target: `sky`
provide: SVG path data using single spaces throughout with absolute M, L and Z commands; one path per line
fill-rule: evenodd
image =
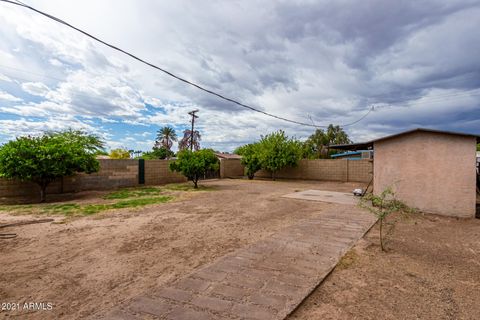
M 393 1 L 383 0 L 345 1 L 268 1 L 193 1 L 109 0 L 97 1 L 25 0 L 23 2 L 56 16 L 100 38 L 184 78 L 269 113 L 301 122 L 324 126 L 329 124 L 342 125 L 353 141 L 359 142 L 418 127 L 480 134 L 480 1 Z M 282 129 L 290 136 L 305 140 L 316 128 L 281 121 L 237 106 L 200 91 L 90 39 L 79 33 L 26 9 L 0 2 L 0 144 L 23 135 L 36 135 L 48 130 L 79 129 L 99 135 L 109 148 L 122 148 L 146 151 L 151 149 L 158 129 L 167 125 L 174 127 L 179 138 L 190 125 L 189 111 L 199 109 L 196 125 L 202 136 L 201 147 L 230 152 L 238 146 L 258 140 L 260 136 Z M 374 106 L 374 111 L 354 125 L 347 125 L 363 117 Z

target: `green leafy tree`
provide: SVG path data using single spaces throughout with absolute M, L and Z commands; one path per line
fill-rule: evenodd
M 96 156 L 108 156 L 109 154 L 108 152 L 103 149 L 97 151 L 93 154 Z
M 173 147 L 173 142 L 178 140 L 177 134 L 173 128 L 169 126 L 165 126 L 157 131 L 157 136 L 155 142 L 154 148 L 160 148 L 162 147 L 168 150 L 171 150 L 172 145 Z
M 99 163 L 95 157 L 96 153 L 103 149 L 103 142 L 97 137 L 93 135 L 89 135 L 81 131 L 68 130 L 63 132 L 50 132 L 38 137 L 27 136 L 18 138 L 7 143 L 0 147 L 0 176 L 9 179 L 18 179 L 24 181 L 30 181 L 38 185 L 40 189 L 40 202 L 46 201 L 46 189 L 49 184 L 58 178 L 72 175 L 78 172 L 92 173 L 99 171 Z
M 286 135 L 284 131 L 280 130 L 279 131 L 263 136 L 259 142 L 258 151 L 258 156 L 262 169 L 266 169 L 272 173 L 272 179 L 275 180 L 275 173 L 282 168 L 289 166 L 293 167 L 297 165 L 302 155 L 302 146 L 300 142 L 295 139 L 291 139 Z
M 167 159 L 172 157 L 176 154 L 170 150 L 164 147 L 157 148 L 153 147 L 152 151 L 143 153 L 143 154 L 140 158 L 148 160 L 161 159 Z
M 194 188 L 198 188 L 198 182 L 199 178 L 203 176 L 206 172 L 211 170 L 213 171 L 218 170 L 219 166 L 219 161 L 215 154 L 213 150 L 209 149 L 204 149 L 196 151 L 183 150 L 178 153 L 178 159 L 170 164 L 170 170 L 176 172 L 180 172 L 191 181 L 194 183 Z
M 332 153 L 330 149 L 330 145 L 339 144 L 347 144 L 352 142 L 349 138 L 347 133 L 339 126 L 335 126 L 331 123 L 325 131 L 321 129 L 317 129 L 303 144 L 303 157 L 311 159 L 328 158 Z
M 480 143 L 478 144 L 477 145 L 477 149 L 475 150 L 480 151 Z
M 131 156 L 130 151 L 122 148 L 118 148 L 110 151 L 109 157 L 112 159 L 130 159 Z
M 249 179 L 253 179 L 256 172 L 261 169 L 260 154 L 260 146 L 257 142 L 252 144 L 248 144 L 243 146 L 236 149 L 234 153 L 242 156 L 241 163 L 245 166 L 247 175 Z

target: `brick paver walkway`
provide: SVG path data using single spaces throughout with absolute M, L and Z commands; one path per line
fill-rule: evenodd
M 367 212 L 352 207 L 343 212 L 322 213 L 316 218 L 304 220 L 250 246 L 227 255 L 206 266 L 198 269 L 188 276 L 169 286 L 163 287 L 134 299 L 113 310 L 107 315 L 106 319 L 227 319 L 283 319 L 289 314 L 314 290 L 336 265 L 340 259 L 366 232 L 375 222 L 375 218 Z

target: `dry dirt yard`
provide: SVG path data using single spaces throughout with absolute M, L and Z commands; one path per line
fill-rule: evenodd
M 382 254 L 378 244 L 378 230 L 376 226 L 344 257 L 334 270 L 289 318 L 289 320 L 306 319 L 432 319 L 480 319 L 480 219 L 461 220 L 431 215 L 420 215 L 408 220 L 400 220 L 390 238 L 389 251 Z
M 266 237 L 304 218 L 336 210 L 340 205 L 282 198 L 285 194 L 308 189 L 316 189 L 349 192 L 362 184 L 349 183 L 228 180 L 214 180 L 201 183 L 210 187 L 212 191 L 175 193 L 176 199 L 171 202 L 133 209 L 109 210 L 94 215 L 69 219 L 63 224 L 39 224 L 0 229 L 0 232 L 16 232 L 18 238 L 0 241 L 0 302 L 53 302 L 53 311 L 24 313 L 0 312 L 0 318 L 35 319 L 82 319 L 104 311 L 154 287 L 165 285 L 185 276 L 196 268 L 230 252 Z M 332 273 L 296 311 L 289 319 L 479 319 L 480 309 L 480 220 L 459 220 L 428 215 L 420 215 L 413 219 L 399 222 L 389 244 L 391 250 L 385 254 L 379 251 L 376 227 L 346 256 Z M 74 203 L 94 203 L 104 192 L 75 194 Z M 37 219 L 44 216 L 15 216 L 0 213 L 0 224 L 22 220 Z M 58 215 L 53 217 L 58 221 L 64 219 Z
M 349 191 L 360 185 L 352 183 L 303 182 L 228 180 L 214 180 L 200 183 L 211 187 L 211 191 L 177 193 L 175 201 L 134 209 L 109 210 L 91 216 L 69 219 L 63 224 L 39 224 L 0 229 L 1 233 L 14 232 L 18 234 L 18 238 L 0 241 L 0 302 L 40 302 L 53 303 L 53 310 L 28 313 L 9 312 L 8 315 L 23 319 L 81 319 L 105 310 L 150 289 L 183 277 L 194 269 L 230 252 L 266 237 L 302 219 L 317 215 L 326 210 L 335 210 L 336 205 L 332 204 L 286 199 L 279 196 L 301 190 L 317 188 L 326 190 Z M 73 201 L 78 204 L 95 203 L 103 193 L 79 193 Z M 0 213 L 0 224 L 23 220 L 43 218 L 46 216 L 15 216 Z M 53 216 L 57 220 L 62 220 L 62 216 Z M 7 312 L 0 312 L 0 316 Z

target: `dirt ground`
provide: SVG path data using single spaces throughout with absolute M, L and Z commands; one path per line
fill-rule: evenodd
M 378 228 L 374 227 L 341 262 L 330 275 L 296 311 L 289 319 L 459 319 L 480 319 L 480 219 L 460 220 L 430 215 L 420 216 L 413 219 L 399 222 L 390 238 L 389 251 L 382 254 L 378 244 Z
M 339 205 L 281 198 L 283 194 L 310 189 L 316 189 L 348 192 L 362 184 L 349 183 L 225 180 L 203 182 L 216 190 L 190 194 L 173 202 L 141 208 L 111 211 L 94 216 L 77 218 L 62 224 L 41 224 L 2 229 L 2 232 L 17 232 L 18 238 L 0 241 L 0 303 L 46 302 L 54 304 L 51 311 L 0 312 L 0 318 L 27 319 L 82 319 L 104 311 L 154 287 L 169 283 L 188 274 L 194 269 L 230 252 L 266 237 L 304 218 L 335 210 Z M 388 245 L 391 250 L 383 254 L 378 247 L 378 230 L 374 227 L 361 242 L 346 256 L 332 273 L 296 311 L 289 319 L 480 319 L 480 219 L 460 220 L 429 215 L 420 215 L 413 219 L 399 222 Z M 103 193 L 92 193 L 77 194 L 76 203 L 89 203 L 99 198 Z M 33 217 L 0 214 L 0 224 L 29 219 Z
M 189 273 L 194 269 L 230 252 L 266 237 L 281 229 L 325 210 L 336 210 L 334 204 L 294 200 L 279 197 L 284 194 L 307 189 L 320 189 L 338 191 L 349 191 L 363 184 L 355 183 L 304 182 L 229 180 L 215 180 L 202 183 L 213 187 L 214 191 L 198 192 L 171 202 L 142 208 L 111 211 L 94 216 L 77 218 L 62 224 L 44 224 L 28 225 L 2 229 L 2 232 L 14 232 L 18 234 L 18 238 L 0 241 L 0 303 L 53 303 L 53 309 L 45 311 L 0 312 L 0 316 L 24 319 L 81 319 L 104 311 L 154 287 L 171 282 Z M 89 203 L 103 194 L 94 192 L 77 194 L 76 203 Z M 28 220 L 32 216 L 15 216 L 0 214 L 0 223 Z M 57 221 L 62 219 L 55 215 Z

